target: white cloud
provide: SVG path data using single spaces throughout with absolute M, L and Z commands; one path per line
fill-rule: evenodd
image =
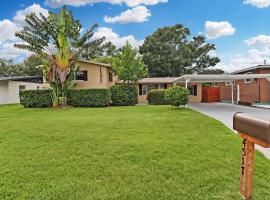
M 245 4 L 249 4 L 258 8 L 265 8 L 270 6 L 270 0 L 245 0 L 244 2 Z
M 132 35 L 125 36 L 121 37 L 110 28 L 105 27 L 101 27 L 99 28 L 98 28 L 97 32 L 95 32 L 92 39 L 94 40 L 97 39 L 104 37 L 106 38 L 106 41 L 109 41 L 113 43 L 117 48 L 124 46 L 127 40 L 133 47 L 137 47 L 139 46 L 144 42 L 138 40 Z
M 14 48 L 14 46 L 15 42 L 5 42 L 0 45 L 0 58 L 9 59 L 14 59 L 21 56 L 29 56 L 31 53 L 25 50 L 19 49 L 18 48 Z
M 8 40 L 12 40 L 16 39 L 15 34 L 15 32 L 19 30 L 19 27 L 13 22 L 7 19 L 3 19 L 5 20 L 0 21 L 0 43 L 2 43 L 4 41 Z
M 244 41 L 247 45 L 247 46 L 251 47 L 249 46 L 264 47 L 269 47 L 270 45 L 270 36 L 266 35 L 258 35 L 256 36 L 251 38 Z
M 264 64 L 264 60 L 267 60 L 269 64 L 270 62 L 270 48 L 264 47 L 266 48 L 258 49 L 249 49 L 247 52 L 247 53 L 237 55 L 229 57 L 226 62 L 225 58 L 220 60 L 222 60 L 222 62 L 215 67 L 220 68 L 228 72 L 230 72 L 251 67 L 262 64 Z
M 169 1 L 167 0 L 46 0 L 46 4 L 52 7 L 60 7 L 64 5 L 68 5 L 78 7 L 88 5 L 86 4 L 102 3 L 121 4 L 125 4 L 130 7 L 135 7 L 139 5 L 154 5 L 160 3 L 165 3 Z
M 47 10 L 43 8 L 38 4 L 34 4 L 21 10 L 18 10 L 12 20 L 6 19 L 0 20 L 0 57 L 3 58 L 14 58 L 18 57 L 22 55 L 28 55 L 28 53 L 27 53 L 23 50 L 18 49 L 13 46 L 15 42 L 22 42 L 17 38 L 15 37 L 15 33 L 18 31 L 22 30 L 22 28 L 24 24 L 24 20 L 27 14 L 29 14 L 33 12 L 37 14 L 42 13 L 46 16 L 48 15 L 48 10 Z
M 118 16 L 110 17 L 106 16 L 104 17 L 104 21 L 108 23 L 119 23 L 123 24 L 132 23 L 139 23 L 143 22 L 148 21 L 148 17 L 152 16 L 151 15 L 150 10 L 149 10 L 144 6 L 140 6 L 129 9 L 124 12 L 123 12 Z
M 26 15 L 30 14 L 31 13 L 36 13 L 38 17 L 40 12 L 41 13 L 42 13 L 46 18 L 49 14 L 48 10 L 43 8 L 38 4 L 35 4 L 34 2 L 34 4 L 22 10 L 18 10 L 16 13 L 16 14 L 13 19 L 13 20 L 16 24 L 23 25 L 25 20 Z
M 228 21 L 214 22 L 210 21 L 206 21 L 205 24 L 205 29 L 206 35 L 208 39 L 215 39 L 223 36 L 227 36 L 232 35 L 234 34 L 236 30 Z

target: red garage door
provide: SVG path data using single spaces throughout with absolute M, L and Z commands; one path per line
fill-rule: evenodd
M 219 87 L 203 87 L 202 90 L 202 101 L 205 102 L 219 102 L 220 100 L 220 91 Z

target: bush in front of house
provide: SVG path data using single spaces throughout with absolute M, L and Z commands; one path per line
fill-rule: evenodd
M 173 87 L 169 89 L 165 92 L 165 98 L 169 103 L 172 106 L 176 106 L 174 107 L 178 108 L 183 105 L 186 105 L 188 103 L 188 99 L 189 91 L 187 88 L 179 87 Z
M 165 97 L 166 89 L 161 89 L 163 90 L 153 90 L 149 92 L 147 96 L 148 104 L 151 105 L 169 105 L 169 103 L 167 99 L 165 99 Z
M 26 108 L 40 108 L 51 107 L 52 105 L 52 101 L 51 90 L 23 90 L 25 91 L 20 91 L 19 95 L 20 99 L 20 104 L 24 106 Z
M 136 86 L 134 86 L 126 84 L 119 84 L 121 85 L 116 85 L 112 86 L 110 90 L 111 96 L 112 105 L 119 106 L 123 106 L 136 105 L 138 102 L 138 91 Z
M 76 107 L 104 107 L 109 105 L 110 103 L 110 99 L 109 90 L 107 89 L 86 89 L 82 90 L 69 90 L 67 96 L 67 101 L 68 105 Z

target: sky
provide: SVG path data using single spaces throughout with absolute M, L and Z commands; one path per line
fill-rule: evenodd
M 24 0 L 1 0 L 0 17 L 0 58 L 9 59 L 13 59 L 16 63 L 21 61 L 31 53 L 13 48 L 14 43 L 20 42 L 15 36 L 15 32 L 21 30 L 25 23 L 24 22 L 25 15 L 33 12 L 38 13 L 42 12 L 45 16 L 48 15 L 48 11 L 58 12 L 62 5 L 67 5 L 68 9 L 72 11 L 75 18 L 80 20 L 84 31 L 96 22 L 99 25 L 93 37 L 94 39 L 105 36 L 107 40 L 113 42 L 117 47 L 121 47 L 127 40 L 135 47 L 139 47 L 147 36 L 151 35 L 156 29 L 166 26 L 171 26 L 179 23 L 190 29 L 192 36 L 200 34 L 205 36 L 208 43 L 216 44 L 216 51 L 211 52 L 211 55 L 220 57 L 221 61 L 216 67 L 224 70 L 228 72 L 264 63 L 265 59 L 270 65 L 270 22 L 268 25 L 268 19 L 270 19 L 270 0 Z

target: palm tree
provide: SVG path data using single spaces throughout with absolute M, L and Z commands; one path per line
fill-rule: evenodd
M 104 42 L 105 38 L 101 38 L 96 40 L 91 40 L 94 33 L 94 30 L 97 26 L 97 24 L 94 25 L 82 35 L 79 33 L 82 27 L 79 21 L 74 19 L 72 13 L 64 6 L 58 14 L 57 14 L 51 12 L 48 17 L 46 17 L 40 13 L 39 17 L 33 13 L 27 16 L 25 20 L 26 24 L 22 30 L 16 33 L 16 36 L 25 42 L 20 44 L 15 44 L 16 48 L 24 49 L 39 55 L 44 60 L 44 68 L 47 69 L 47 78 L 53 90 L 53 95 L 54 105 L 59 104 L 59 97 L 65 100 L 65 86 L 69 80 L 67 79 L 74 67 L 76 62 L 87 52 L 94 51 L 98 48 L 99 52 L 105 44 Z

